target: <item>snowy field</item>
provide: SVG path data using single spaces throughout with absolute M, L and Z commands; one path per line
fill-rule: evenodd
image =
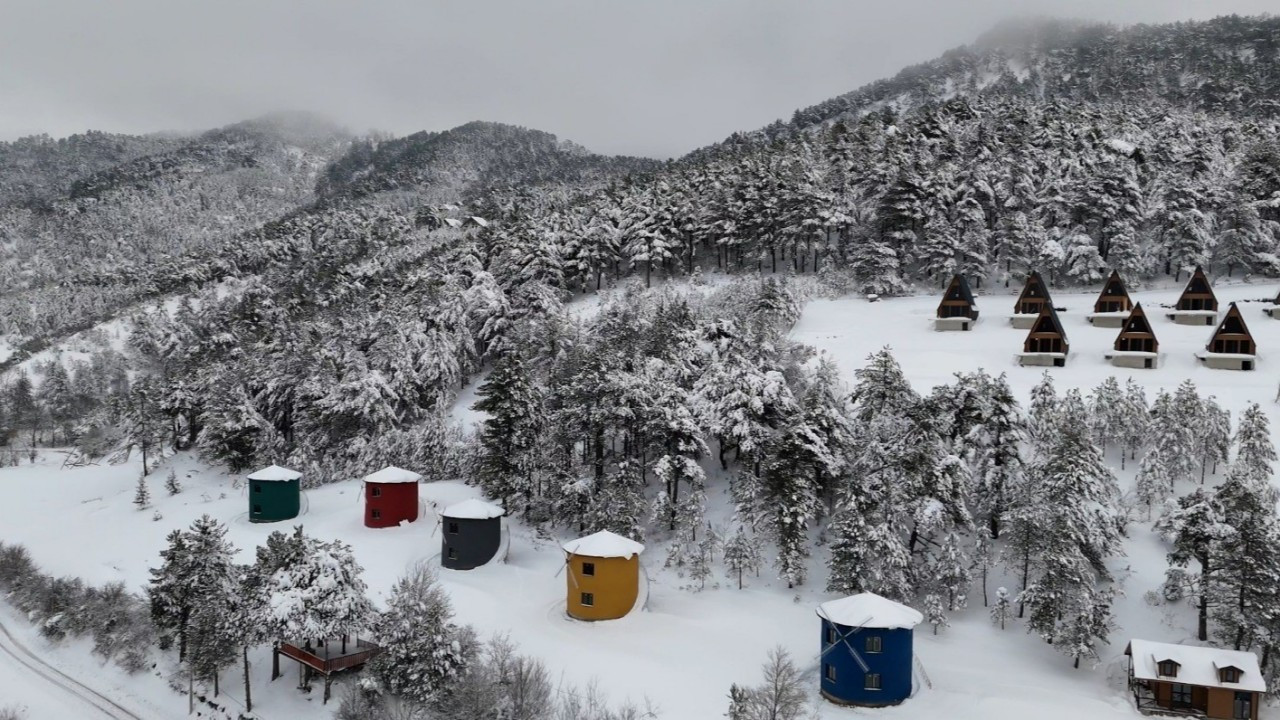
M 808 673 L 816 701 L 819 634 L 815 605 L 833 596 L 825 592 L 825 550 L 815 551 L 808 585 L 789 591 L 767 567 L 740 592 L 722 573 L 700 593 L 686 588 L 688 581 L 662 568 L 665 538 L 654 539 L 642 559 L 651 580 L 648 610 L 617 621 L 590 624 L 570 621 L 563 615 L 565 587 L 559 542 L 513 522 L 508 562 L 468 572 L 440 571 L 460 621 L 474 624 L 482 634 L 507 633 L 527 653 L 544 658 L 554 676 L 579 686 L 595 677 L 614 699 L 649 697 L 666 718 L 701 720 L 723 717 L 730 683 L 756 684 L 767 649 L 782 644 Z M 990 624 L 978 586 L 970 592 L 970 606 L 936 637 L 926 625 L 917 629 L 917 653 L 932 682 L 900 707 L 873 711 L 836 708 L 819 702 L 823 716 L 975 720 L 1139 718 L 1124 687 L 1124 642 L 1131 636 L 1172 642 L 1187 641 L 1195 618 L 1188 605 L 1152 606 L 1142 596 L 1162 583 L 1166 549 L 1145 523 L 1134 523 L 1115 567 L 1126 594 L 1116 602 L 1117 629 L 1099 667 L 1072 670 L 1070 660 L 1027 633 L 1017 621 L 1003 633 Z M 247 498 L 235 478 L 181 455 L 153 474 L 152 498 L 161 520 L 131 505 L 138 467 L 131 465 L 60 469 L 62 455 L 50 452 L 37 465 L 0 469 L 0 541 L 25 543 L 46 572 L 79 576 L 92 584 L 121 579 L 140 591 L 168 532 L 207 513 L 226 523 L 244 562 L 273 529 L 287 531 L 292 524 L 254 525 L 247 521 Z M 983 320 L 969 333 L 932 331 L 935 296 L 868 302 L 859 298 L 810 301 L 792 335 L 834 357 L 848 382 L 869 353 L 889 344 L 908 376 L 922 393 L 959 371 L 1005 372 L 1022 403 L 1044 368 L 1018 368 L 1014 357 L 1026 333 L 1007 324 L 1015 296 L 1002 294 L 978 297 Z M 1280 430 L 1273 402 L 1280 377 L 1280 322 L 1263 315 L 1261 302 L 1240 305 L 1262 353 L 1254 373 L 1202 368 L 1192 354 L 1203 347 L 1213 329 L 1175 325 L 1163 318 L 1158 305 L 1174 302 L 1177 290 L 1134 294 L 1152 318 L 1162 351 L 1160 370 L 1113 369 L 1103 358 L 1119 330 L 1091 327 L 1086 321 L 1093 294 L 1054 295 L 1072 347 L 1066 367 L 1050 369 L 1058 389 L 1091 389 L 1108 376 L 1134 377 L 1153 395 L 1188 378 L 1234 414 L 1257 400 Z M 301 524 L 318 539 L 340 538 L 354 546 L 377 605 L 404 570 L 417 562 L 439 563 L 438 517 L 429 509 L 477 495 L 474 489 L 448 482 L 422 486 L 428 512 L 412 526 L 383 530 L 364 529 L 358 479 L 305 492 Z M 122 696 L 143 717 L 167 718 L 185 715 L 186 703 L 152 674 L 127 679 L 71 643 L 52 652 L 50 661 L 99 690 Z M 254 658 L 255 705 L 263 718 L 321 717 L 318 690 L 307 696 L 298 693 L 293 667 L 271 684 L 269 654 L 264 647 Z M 70 713 L 74 700 L 44 695 L 0 658 L 0 695 L 30 706 L 32 718 L 93 716 Z M 1218 287 L 1220 301 L 1274 297 L 1276 284 Z M 714 485 L 709 519 L 724 526 L 732 509 L 723 483 Z M 168 498 L 160 485 L 171 466 L 185 485 L 182 494 Z M 33 650 L 48 646 L 9 614 L 0 620 L 21 628 Z M 231 669 L 224 685 L 238 699 L 238 670 Z M 987 588 L 1016 587 L 994 575 Z M 1280 718 L 1275 708 L 1263 707 L 1262 718 Z M 463 391 L 461 404 L 473 400 L 472 388 Z M 1121 487 L 1131 486 L 1131 473 L 1124 473 Z M 458 416 L 475 419 L 461 407 Z

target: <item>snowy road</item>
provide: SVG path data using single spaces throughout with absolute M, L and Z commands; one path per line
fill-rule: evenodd
M 140 716 L 135 714 L 104 695 L 86 686 L 41 660 L 17 639 L 4 625 L 0 622 L 0 672 L 4 672 L 8 678 L 20 682 L 19 677 L 29 678 L 28 682 L 38 683 L 40 690 L 37 694 L 48 703 L 43 709 L 63 708 L 76 715 L 61 715 L 65 717 L 104 717 L 116 720 L 145 720 Z M 86 705 L 96 711 L 92 716 L 84 715 Z

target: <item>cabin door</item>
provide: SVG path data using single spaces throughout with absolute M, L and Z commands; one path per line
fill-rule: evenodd
M 1252 720 L 1253 716 L 1252 712 L 1253 698 L 1253 694 L 1249 692 L 1236 691 L 1234 695 L 1233 710 L 1232 718 L 1239 720 Z

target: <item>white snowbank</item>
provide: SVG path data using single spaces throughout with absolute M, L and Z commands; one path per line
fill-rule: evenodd
M 368 483 L 381 484 L 404 483 L 416 483 L 423 479 L 421 475 L 412 471 L 406 470 L 393 466 L 389 466 L 383 469 L 366 476 L 363 480 Z
M 283 482 L 301 479 L 302 473 L 274 464 L 247 476 L 251 480 L 277 482 Z
M 644 545 L 608 531 L 601 531 L 592 535 L 566 542 L 563 546 L 564 550 L 570 554 L 601 558 L 629 558 L 643 552 Z
M 833 623 L 848 627 L 863 627 L 881 629 L 910 629 L 923 622 L 923 615 L 915 609 L 872 593 L 861 593 L 840 599 L 822 603 L 819 607 L 818 615 Z

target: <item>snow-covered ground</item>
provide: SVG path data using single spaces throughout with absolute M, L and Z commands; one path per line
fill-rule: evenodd
M 721 718 L 730 683 L 758 683 L 760 662 L 774 644 L 787 648 L 808 673 L 816 701 L 819 634 L 815 606 L 833 596 L 825 592 L 824 549 L 816 551 L 808 585 L 792 591 L 774 579 L 768 567 L 741 592 L 721 574 L 700 593 L 686 588 L 688 581 L 663 568 L 664 538 L 653 540 L 642 558 L 651 579 L 648 610 L 614 622 L 580 623 L 564 618 L 563 534 L 549 539 L 513 522 L 508 562 L 468 572 L 440 571 L 460 621 L 474 624 L 484 634 L 507 633 L 525 652 L 544 658 L 555 676 L 578 685 L 596 677 L 614 699 L 650 697 L 666 718 Z M 927 626 L 917 629 L 917 653 L 933 684 L 899 707 L 875 711 L 844 709 L 822 704 L 822 716 L 994 720 L 1021 718 L 1137 718 L 1123 681 L 1123 647 L 1130 635 L 1171 642 L 1187 640 L 1194 619 L 1188 605 L 1150 606 L 1142 596 L 1163 580 L 1165 548 L 1146 523 L 1131 524 L 1124 557 L 1114 563 L 1126 594 L 1116 604 L 1118 626 L 1098 668 L 1071 669 L 1071 661 L 1031 635 L 1017 622 L 1003 633 L 990 624 L 977 587 L 950 627 L 935 637 Z M 256 525 L 247 522 L 247 499 L 232 477 L 183 454 L 153 474 L 152 496 L 160 521 L 131 505 L 137 465 L 60 469 L 61 456 L 50 452 L 36 465 L 0 469 L 0 541 L 24 543 L 47 572 L 80 576 L 93 584 L 121 579 L 140 591 L 169 531 L 207 513 L 227 523 L 244 562 L 273 529 L 287 531 L 292 524 Z M 955 371 L 1006 372 L 1023 403 L 1044 369 L 1018 367 L 1014 359 L 1025 333 L 1007 325 L 1014 297 L 1002 294 L 979 297 L 983 318 L 972 332 L 933 332 L 930 320 L 938 299 L 933 296 L 869 302 L 855 297 L 809 302 L 793 336 L 831 355 L 849 381 L 869 353 L 890 344 L 906 373 L 921 392 L 948 380 Z M 1102 358 L 1119 330 L 1090 327 L 1084 319 L 1094 302 L 1092 294 L 1055 295 L 1072 347 L 1067 367 L 1050 370 L 1059 389 L 1090 389 L 1108 376 L 1135 377 L 1151 394 L 1190 378 L 1236 415 L 1248 402 L 1260 401 L 1279 431 L 1274 403 L 1280 366 L 1280 324 L 1261 313 L 1261 302 L 1240 305 L 1262 351 L 1256 372 L 1235 372 L 1202 368 L 1192 355 L 1206 343 L 1212 328 L 1179 326 L 1164 320 L 1158 306 L 1176 299 L 1177 290 L 1134 293 L 1147 309 L 1162 346 L 1161 368 L 1154 370 L 1115 369 Z M 352 545 L 379 606 L 395 580 L 414 562 L 439 562 L 438 523 L 433 511 L 410 526 L 381 530 L 364 529 L 358 479 L 307 491 L 299 523 L 320 539 L 340 538 Z M 318 717 L 319 696 L 299 694 L 291 673 L 271 684 L 269 655 L 263 648 L 254 658 L 255 704 L 264 718 Z M 185 699 L 164 689 L 156 677 L 117 681 L 114 669 L 81 670 L 166 717 L 185 714 Z M 424 502 L 441 507 L 478 493 L 454 482 L 423 485 Z M 1274 297 L 1275 284 L 1219 287 L 1222 302 Z M 710 499 L 710 520 L 726 525 L 731 509 L 723 483 L 717 484 Z M 172 466 L 184 483 L 183 493 L 168 498 L 160 485 Z M 18 694 L 36 718 L 67 716 Z M 76 655 L 68 647 L 52 653 L 52 662 L 70 663 Z M 0 664 L 0 695 L 7 689 L 7 666 Z M 1263 718 L 1280 717 L 1274 708 L 1263 707 Z M 474 398 L 472 387 L 461 394 L 464 404 Z M 223 684 L 237 698 L 238 681 Z M 996 575 L 987 586 L 1010 585 Z

